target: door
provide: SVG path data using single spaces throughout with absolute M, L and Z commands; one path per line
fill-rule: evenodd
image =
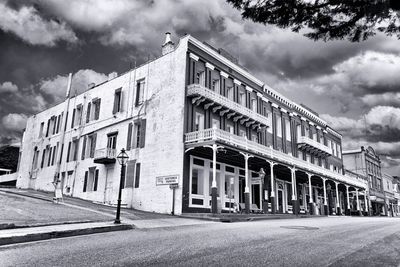
M 278 195 L 277 199 L 278 211 L 279 213 L 283 213 L 284 208 L 283 205 L 283 201 L 284 199 L 283 194 L 283 190 L 278 190 Z
M 259 209 L 261 209 L 261 205 L 260 204 L 261 200 L 260 189 L 260 184 L 253 184 L 252 187 L 252 204 L 256 204 Z
M 113 183 L 112 179 L 113 177 L 113 169 L 111 168 L 107 168 L 106 171 L 105 187 L 104 198 L 104 203 L 111 204 L 112 204 L 112 195 L 113 189 L 112 191 Z

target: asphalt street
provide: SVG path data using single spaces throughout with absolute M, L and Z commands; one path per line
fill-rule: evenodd
M 167 266 L 400 266 L 400 218 L 336 217 L 322 217 L 318 218 L 273 220 L 233 223 L 211 223 L 205 221 L 201 224 L 175 227 L 140 229 L 67 238 L 13 245 L 0 247 L 0 266 Z

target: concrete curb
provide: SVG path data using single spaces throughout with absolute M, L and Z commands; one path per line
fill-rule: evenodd
M 0 188 L 0 192 L 5 193 L 17 195 L 27 197 L 41 200 L 51 202 L 53 202 L 53 200 L 51 199 L 39 196 L 37 196 L 16 192 L 5 190 L 1 190 Z
M 220 222 L 230 223 L 235 222 L 258 221 L 265 220 L 270 220 L 289 219 L 310 218 L 321 218 L 326 217 L 328 216 L 306 215 L 291 216 L 285 215 L 277 215 L 261 216 L 263 215 L 257 216 L 240 215 L 226 216 L 197 216 L 183 215 L 179 215 L 179 217 L 184 218 L 203 220 L 209 221 Z
M 129 230 L 134 228 L 134 226 L 129 224 L 121 224 L 119 225 L 101 226 L 89 228 L 76 229 L 72 230 L 66 230 L 52 231 L 41 233 L 35 233 L 17 236 L 5 237 L 0 238 L 0 246 L 21 243 L 58 238 L 69 237 L 73 236 L 86 235 L 98 233 L 117 231 L 125 230 Z

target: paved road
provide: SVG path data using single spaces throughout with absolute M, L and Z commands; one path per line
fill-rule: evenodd
M 144 266 L 148 265 L 161 266 L 308 266 L 400 266 L 400 218 L 374 218 L 324 217 L 320 218 L 273 220 L 226 224 L 222 223 L 205 223 L 197 225 L 164 228 L 142 229 L 52 240 L 8 246 L 0 248 L 0 266 Z

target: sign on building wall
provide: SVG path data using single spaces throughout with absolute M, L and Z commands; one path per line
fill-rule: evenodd
M 178 184 L 179 182 L 179 175 L 171 175 L 167 176 L 160 176 L 156 177 L 156 184 L 157 186 L 161 185 L 165 185 Z

